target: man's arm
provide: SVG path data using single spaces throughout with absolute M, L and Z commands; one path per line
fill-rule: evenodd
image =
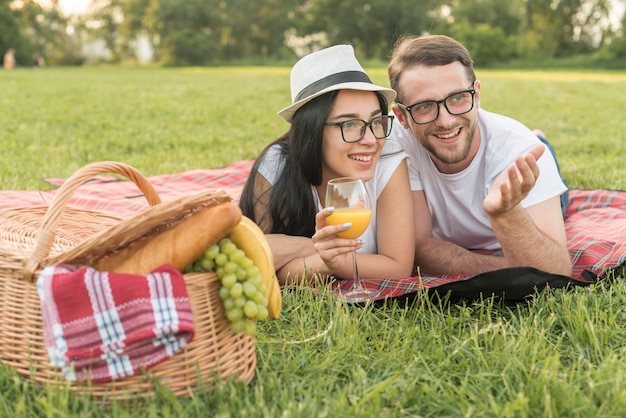
M 473 275 L 496 269 L 518 266 L 531 266 L 548 272 L 570 276 L 572 269 L 560 204 L 558 196 L 541 203 L 525 209 L 519 204 L 528 194 L 534 185 L 539 172 L 536 162 L 545 148 L 541 146 L 534 149 L 524 158 L 519 157 L 494 185 L 484 204 L 496 236 L 502 248 L 504 256 L 492 256 L 474 253 L 453 243 L 434 239 L 432 235 L 432 222 L 423 191 L 413 191 L 416 222 L 416 263 L 424 272 L 434 274 L 464 274 Z
M 416 243 L 415 250 L 415 262 L 422 274 L 459 274 L 476 275 L 484 272 L 508 267 L 507 261 L 504 257 L 487 255 L 475 253 L 451 242 L 432 238 L 432 222 L 425 196 L 423 191 L 413 191 L 413 198 L 415 214 Z
M 567 246 L 567 241 L 560 203 L 560 197 L 556 196 L 548 200 L 525 209 L 519 204 L 533 188 L 540 173 L 537 161 L 546 149 L 541 144 L 531 150 L 526 156 L 516 158 L 515 162 L 503 173 L 494 184 L 483 205 L 489 217 L 492 227 L 510 266 L 528 265 L 548 272 L 570 276 L 572 270 L 571 259 Z
M 572 263 L 568 249 L 559 195 L 546 201 L 525 209 L 518 205 L 505 216 L 490 220 L 500 243 L 505 258 L 509 266 L 531 266 L 547 272 L 569 276 L 572 271 Z

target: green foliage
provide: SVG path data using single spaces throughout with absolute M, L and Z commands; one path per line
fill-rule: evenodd
M 460 21 L 471 22 L 472 25 L 478 25 L 482 24 L 501 29 L 505 33 L 507 37 L 518 35 L 522 27 L 524 16 L 524 2 L 519 0 L 511 0 L 507 1 L 495 0 L 457 0 L 451 2 L 453 10 L 452 14 L 455 19 L 452 29 L 456 26 L 456 22 Z
M 364 3 L 352 1 L 320 0 L 313 0 L 308 4 L 306 13 L 303 20 L 296 25 L 300 36 L 306 35 L 307 33 L 324 32 L 328 35 L 328 44 L 348 43 L 354 45 L 357 50 L 361 51 L 360 56 L 371 58 L 386 59 L 389 55 L 391 48 L 400 37 L 410 34 L 418 34 L 440 30 L 443 26 L 443 18 L 439 12 L 440 2 L 433 0 L 412 1 L 408 0 L 400 0 L 391 2 L 386 0 L 375 0 Z
M 292 288 L 284 289 L 282 318 L 258 323 L 256 342 L 257 368 L 250 386 L 233 380 L 198 389 L 190 398 L 176 398 L 163 386 L 152 396 L 114 403 L 106 409 L 97 401 L 63 387 L 39 386 L 0 365 L 0 416 L 93 417 L 343 417 L 402 416 L 571 417 L 621 416 L 626 408 L 626 287 L 623 273 L 614 281 L 568 291 L 546 291 L 529 303 L 507 306 L 491 299 L 453 305 L 431 300 L 420 292 L 410 303 L 389 302 L 381 306 L 354 307 L 341 304 L 320 287 L 317 292 Z M 67 177 L 87 163 L 111 159 L 132 164 L 147 176 L 220 166 L 252 157 L 289 127 L 276 113 L 289 102 L 289 68 L 103 68 L 88 67 L 0 72 L 0 123 L 4 128 L 0 140 L 0 188 L 43 190 L 42 176 Z M 482 84 L 481 107 L 516 118 L 530 127 L 543 129 L 555 148 L 570 187 L 626 189 L 625 156 L 626 72 L 572 71 L 498 71 L 479 68 L 477 72 Z M 377 84 L 388 85 L 384 64 L 367 70 Z
M 50 64 L 77 64 L 83 62 L 83 42 L 99 40 L 105 43 L 108 53 L 101 60 L 117 63 L 136 59 L 138 38 L 148 42 L 154 53 L 154 62 L 166 65 L 218 65 L 223 63 L 285 61 L 312 50 L 332 44 L 347 43 L 354 45 L 362 59 L 387 59 L 398 38 L 412 34 L 439 33 L 452 34 L 468 41 L 480 64 L 504 63 L 512 58 L 537 60 L 593 53 L 601 49 L 600 62 L 606 62 L 606 56 L 620 54 L 620 43 L 611 41 L 624 37 L 624 26 L 611 28 L 612 0 L 509 0 L 452 0 L 445 2 L 434 0 L 371 0 L 365 3 L 357 0 L 312 0 L 305 2 L 298 0 L 92 0 L 90 14 L 65 18 L 59 14 L 56 0 L 52 2 L 53 9 L 44 9 L 34 0 L 11 2 L 13 9 L 3 0 L 0 4 L 0 21 L 6 21 L 0 28 L 0 47 L 10 37 L 19 54 L 30 57 L 34 49 L 44 50 Z
M 486 23 L 475 25 L 470 24 L 467 20 L 464 20 L 452 27 L 451 36 L 465 45 L 471 53 L 476 66 L 487 66 L 496 63 L 506 61 L 514 57 L 515 51 L 511 41 L 507 37 L 501 27 L 493 27 Z
M 540 60 L 549 59 L 553 57 L 558 47 L 556 41 L 555 41 L 539 30 L 535 29 L 528 29 L 526 32 L 524 37 L 517 40 L 517 48 L 518 56 L 530 61 L 535 60 Z
M 527 0 L 525 5 L 527 29 L 543 34 L 544 38 L 550 42 L 550 46 L 554 43 L 555 48 L 552 56 L 562 57 L 577 54 L 588 53 L 596 48 L 596 36 L 598 32 L 604 33 L 608 31 L 607 27 L 609 23 L 610 0 L 562 0 L 551 2 L 547 2 L 543 0 Z
M 14 48 L 16 61 L 18 66 L 29 65 L 32 60 L 30 54 L 32 54 L 32 41 L 26 35 L 24 22 L 20 21 L 10 7 L 10 2 L 6 0 L 0 0 L 0 56 L 3 56 L 6 51 L 10 48 Z
M 218 51 L 218 46 L 213 33 L 197 33 L 194 29 L 184 28 L 177 31 L 171 32 L 164 42 L 162 50 L 162 61 L 164 64 L 187 65 L 205 65 L 211 63 Z
M 609 43 L 606 44 L 599 49 L 595 55 L 595 57 L 598 61 L 605 62 L 610 62 L 616 60 L 626 60 L 626 31 L 625 33 L 615 37 L 611 39 Z M 626 22 L 626 14 L 624 20 Z
M 33 53 L 37 52 L 44 57 L 47 64 L 58 65 L 81 65 L 83 60 L 79 50 L 78 40 L 68 34 L 67 29 L 69 22 L 57 9 L 44 9 L 36 0 L 26 0 L 13 3 L 22 6 L 12 11 L 20 27 L 20 40 L 15 47 L 18 63 L 22 66 L 30 68 L 33 64 Z M 10 27 L 0 26 L 0 35 L 11 31 Z

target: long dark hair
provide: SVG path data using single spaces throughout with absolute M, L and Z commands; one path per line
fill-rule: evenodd
M 239 203 L 243 213 L 258 224 L 271 224 L 270 230 L 264 232 L 310 237 L 315 233 L 315 216 L 318 210 L 310 186 L 319 186 L 322 181 L 322 144 L 325 122 L 332 109 L 339 91 L 331 91 L 312 100 L 303 106 L 294 114 L 289 131 L 266 147 L 255 161 L 245 185 Z M 269 197 L 255 195 L 254 185 L 259 166 L 269 148 L 278 145 L 284 161 L 284 167 L 274 185 L 267 190 Z M 258 201 L 267 201 L 266 211 L 257 219 L 254 209 Z M 388 114 L 388 104 L 382 94 L 376 92 L 383 114 Z

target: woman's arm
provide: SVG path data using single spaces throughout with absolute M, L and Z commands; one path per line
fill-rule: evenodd
M 294 236 L 290 236 L 283 234 L 265 234 L 273 254 L 275 267 L 279 281 L 283 285 L 295 281 L 299 283 L 304 283 L 303 275 L 316 273 L 325 278 L 329 276 L 330 272 L 315 250 L 312 239 L 306 237 Z
M 256 222 L 266 235 L 274 260 L 275 267 L 279 281 L 283 285 L 291 281 L 303 282 L 303 275 L 315 273 L 325 278 L 329 276 L 330 272 L 315 250 L 311 238 L 300 236 L 292 236 L 284 234 L 270 234 L 272 227 L 271 220 L 267 213 L 267 207 L 270 193 L 271 185 L 264 176 L 257 172 L 254 181 L 254 216 Z
M 376 203 L 377 207 L 377 214 L 376 225 L 378 254 L 357 253 L 357 258 L 360 275 L 365 278 L 383 278 L 406 277 L 412 274 L 415 242 L 413 206 L 407 170 L 406 158 L 395 170 Z M 313 238 L 315 248 L 319 256 L 324 262 L 328 271 L 339 277 L 346 278 L 352 278 L 351 251 L 361 246 L 357 240 L 342 239 L 335 234 L 341 230 L 342 225 L 333 225 L 327 226 L 325 220 L 330 214 L 325 210 L 317 214 L 317 231 Z
M 386 185 L 377 202 L 377 238 L 378 254 L 357 253 L 360 275 L 365 278 L 408 277 L 412 272 L 415 245 L 413 207 L 408 175 L 406 158 L 398 166 Z M 353 250 L 358 250 L 363 244 L 357 240 L 340 238 L 335 234 L 343 229 L 343 225 L 327 225 L 325 220 L 330 214 L 326 209 L 317 213 L 317 231 L 313 238 L 290 236 L 279 234 L 266 234 L 271 247 L 279 281 L 283 284 L 294 281 L 302 283 L 304 274 L 309 280 L 314 276 L 325 278 L 331 275 L 343 278 L 352 278 L 352 269 L 351 254 Z M 259 174 L 254 186 L 260 186 L 259 193 L 263 192 L 263 187 L 269 187 L 269 183 Z M 258 205 L 255 209 L 259 220 L 264 210 L 263 205 Z M 259 226 L 267 232 L 268 223 L 264 222 Z

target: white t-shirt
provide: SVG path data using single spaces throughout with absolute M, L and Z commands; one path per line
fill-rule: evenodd
M 404 129 L 401 124 L 394 124 L 389 141 L 395 141 L 408 153 L 410 158 L 409 173 L 412 190 L 424 190 L 432 220 L 432 232 L 434 238 L 453 242 L 467 249 L 499 249 L 500 245 L 497 240 L 482 205 L 496 178 L 520 155 L 525 155 L 528 151 L 541 142 L 530 130 L 519 122 L 505 116 L 478 109 L 478 128 L 481 134 L 481 142 L 477 155 L 468 167 L 461 172 L 452 174 L 444 174 L 438 171 L 425 148 L 420 145 L 409 130 Z M 559 175 L 555 160 L 547 148 L 538 161 L 540 174 L 534 187 L 529 194 L 520 204 L 524 207 L 529 207 L 559 195 L 567 190 Z
M 390 141 L 386 141 L 383 148 L 380 159 L 375 169 L 373 177 L 365 183 L 372 205 L 372 217 L 369 225 L 365 232 L 360 237 L 364 242 L 363 247 L 358 251 L 362 253 L 377 254 L 377 236 L 376 231 L 377 207 L 376 203 L 392 175 L 403 160 L 409 157 L 396 143 Z M 281 153 L 279 145 L 275 145 L 269 148 L 258 168 L 258 172 L 272 185 L 275 183 L 283 169 L 285 161 Z M 318 208 L 318 211 L 323 209 L 316 189 L 312 184 L 311 191 Z

